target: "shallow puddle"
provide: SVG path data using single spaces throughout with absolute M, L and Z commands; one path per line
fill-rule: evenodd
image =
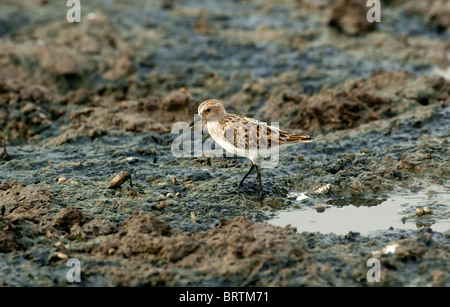
M 428 189 L 415 193 L 398 193 L 389 197 L 379 205 L 375 206 L 357 206 L 351 205 L 339 207 L 337 206 L 325 205 L 323 209 L 317 209 L 316 207 L 308 206 L 295 210 L 279 212 L 275 218 L 269 220 L 270 225 L 285 226 L 289 224 L 297 229 L 300 233 L 304 231 L 325 233 L 346 234 L 350 231 L 366 235 L 372 232 L 382 230 L 388 230 L 389 228 L 411 230 L 423 227 L 430 227 L 433 231 L 442 232 L 450 230 L 449 208 L 450 200 L 450 192 L 442 190 L 438 192 L 432 189 Z M 427 206 L 432 210 L 432 214 L 425 214 L 421 216 L 416 215 L 416 208 L 422 209 Z M 304 199 L 301 195 L 297 201 Z

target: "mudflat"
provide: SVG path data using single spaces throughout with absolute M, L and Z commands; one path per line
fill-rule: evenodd
M 240 1 L 81 1 L 81 23 L 66 21 L 66 1 L 6 1 L 0 3 L 0 137 L 5 143 L 0 149 L 0 285 L 5 286 L 400 286 L 450 286 L 450 163 L 449 159 L 450 95 L 450 14 L 446 1 L 381 1 L 381 22 L 368 24 L 360 9 L 351 5 L 352 1 Z M 262 170 L 265 199 L 260 202 L 255 174 L 248 177 L 243 187 L 235 188 L 249 168 L 248 159 L 206 156 L 174 158 L 170 146 L 178 135 L 170 133 L 174 122 L 191 122 L 201 101 L 212 98 L 221 100 L 228 111 L 270 122 L 279 122 L 282 129 L 314 133 L 315 141 L 282 151 L 278 167 Z M 81 266 L 80 283 L 69 283 L 67 260 L 77 258 Z M 368 262 L 372 257 L 380 261 L 381 275 L 379 283 L 367 280 Z

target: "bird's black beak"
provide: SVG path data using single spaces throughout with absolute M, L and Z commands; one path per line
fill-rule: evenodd
M 201 122 L 201 117 L 199 116 L 195 116 L 195 118 L 193 122 L 189 125 L 189 129 L 190 129 L 199 122 Z

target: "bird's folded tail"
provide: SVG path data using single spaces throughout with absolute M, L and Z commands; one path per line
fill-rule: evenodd
M 313 135 L 309 135 L 305 134 L 302 135 L 298 134 L 287 134 L 288 139 L 287 137 L 286 142 L 289 143 L 294 143 L 309 142 L 313 141 L 314 137 Z

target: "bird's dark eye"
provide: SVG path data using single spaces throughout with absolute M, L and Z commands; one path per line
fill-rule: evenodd
M 207 111 L 205 112 L 210 112 L 211 110 L 211 108 L 209 108 L 205 110 Z

